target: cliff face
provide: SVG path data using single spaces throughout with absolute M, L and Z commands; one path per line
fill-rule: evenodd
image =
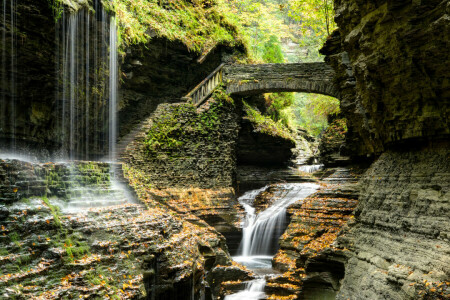
M 350 131 L 358 135 L 360 140 L 358 145 L 360 154 L 383 152 L 389 145 L 412 139 L 425 139 L 446 136 L 450 133 L 449 120 L 449 110 L 450 89 L 448 68 L 449 56 L 448 50 L 450 37 L 449 6 L 448 1 L 433 0 L 429 1 L 375 1 L 335 0 L 336 19 L 339 29 L 327 43 L 322 51 L 328 55 L 327 60 L 335 68 L 342 91 L 342 108 L 350 124 Z
M 106 163 L 91 162 L 34 164 L 13 160 L 0 160 L 0 299 L 118 298 L 123 299 L 200 299 L 205 289 L 206 273 L 217 265 L 225 266 L 231 264 L 224 238 L 204 222 L 192 216 L 180 216 L 174 211 L 155 202 L 147 202 L 147 206 L 129 201 L 125 194 L 115 188 L 110 176 L 120 176 L 118 165 L 112 166 Z
M 450 275 L 449 238 L 450 221 L 448 217 L 450 209 L 449 196 L 450 169 L 448 147 L 447 143 L 442 145 L 435 145 L 412 151 L 389 151 L 383 154 L 366 173 L 362 180 L 360 201 L 355 213 L 355 222 L 351 225 L 348 233 L 343 235 L 338 241 L 340 246 L 351 250 L 342 287 L 337 299 L 423 299 L 440 299 L 443 295 L 450 296 L 448 281 Z
M 88 1 L 64 1 L 64 10 L 57 18 L 50 5 L 54 1 L 40 0 L 6 1 L 0 9 L 3 16 L 0 20 L 0 149 L 9 151 L 13 148 L 38 157 L 43 160 L 48 160 L 70 149 L 76 159 L 96 159 L 108 153 L 109 104 L 112 91 L 110 79 L 110 14 L 102 8 L 101 0 Z M 153 35 L 148 42 L 125 46 L 116 58 L 120 69 L 117 103 L 119 136 L 123 136 L 152 113 L 160 103 L 177 102 L 185 94 L 219 65 L 225 53 L 233 51 L 232 47 L 218 46 L 202 56 L 178 40 L 173 41 Z
M 323 50 L 337 74 L 336 79 L 341 89 L 341 106 L 348 123 L 350 145 L 360 155 L 382 154 L 363 176 L 358 206 L 355 211 L 355 218 L 338 238 L 336 246 L 350 250 L 346 252 L 345 276 L 336 299 L 442 299 L 449 296 L 448 279 L 450 275 L 448 249 L 449 208 L 449 105 L 449 54 L 447 50 L 449 45 L 450 21 L 449 17 L 450 5 L 447 1 L 375 1 L 335 0 L 336 18 L 339 28 L 327 42 Z

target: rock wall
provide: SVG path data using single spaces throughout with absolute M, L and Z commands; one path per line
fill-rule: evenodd
M 4 160 L 0 159 L 0 201 L 4 204 L 14 203 L 17 199 L 28 198 L 33 196 L 38 197 L 48 196 L 49 197 L 59 197 L 68 200 L 71 196 L 71 192 L 76 189 L 82 187 L 97 187 L 100 189 L 108 189 L 111 185 L 111 179 L 115 177 L 120 177 L 120 173 L 121 167 L 112 165 L 107 163 L 97 162 L 54 163 L 39 164 L 24 162 L 17 160 Z
M 241 122 L 241 129 L 239 133 L 237 152 L 237 160 L 240 165 L 279 166 L 287 165 L 293 157 L 292 149 L 295 149 L 295 141 L 283 137 L 278 135 L 272 135 L 265 133 L 256 131 L 257 125 L 253 124 L 250 120 L 242 119 Z
M 363 155 L 382 152 L 390 145 L 408 140 L 417 139 L 426 140 L 430 138 L 447 137 L 450 133 L 449 119 L 450 89 L 448 67 L 450 57 L 448 52 L 450 37 L 449 6 L 448 1 L 433 0 L 429 1 L 377 1 L 335 0 L 336 23 L 339 28 L 327 42 L 322 52 L 327 54 L 327 60 L 335 69 L 342 96 L 342 109 L 350 124 L 350 132 L 358 135 L 359 141 L 358 152 Z
M 409 151 L 388 151 L 377 160 L 366 173 L 361 181 L 361 192 L 360 203 L 355 212 L 355 219 L 348 231 L 338 240 L 340 246 L 349 249 L 349 260 L 346 266 L 346 273 L 337 299 L 444 299 L 450 295 L 448 278 L 450 278 L 449 235 L 450 222 L 448 217 L 450 209 L 450 170 L 448 149 L 449 143 L 436 144 Z
M 0 71 L 0 117 L 0 149 L 10 147 L 13 133 L 17 136 L 18 144 L 24 139 L 28 139 L 28 144 L 41 146 L 45 144 L 50 148 L 54 147 L 57 143 L 47 129 L 52 127 L 52 108 L 55 101 L 54 97 L 56 80 L 55 71 L 55 22 L 51 9 L 46 1 L 25 0 L 16 2 L 5 1 L 5 16 L 0 21 L 2 29 L 2 38 L 0 42 L 0 49 L 2 64 Z M 11 3 L 16 3 L 15 12 L 11 15 Z M 13 17 L 14 22 L 10 23 Z
M 110 189 L 110 166 L 104 163 L 78 162 L 70 169 L 64 164 L 33 164 L 14 160 L 0 161 L 0 299 L 116 298 L 129 299 L 212 299 L 211 288 L 204 282 L 215 273 L 207 274 L 220 264 L 221 273 L 226 273 L 231 264 L 224 238 L 204 222 L 192 215 L 186 214 L 182 218 L 174 211 L 158 202 L 113 204 L 102 207 L 92 207 L 66 213 L 61 203 L 72 201 L 75 196 L 72 187 L 81 183 L 84 188 L 95 187 L 106 192 Z M 237 273 L 233 266 L 231 272 Z
M 135 141 L 129 144 L 122 156 L 122 160 L 126 162 L 132 167 L 140 169 L 146 176 L 146 181 L 155 188 L 187 188 L 191 187 L 206 188 L 232 187 L 234 183 L 235 169 L 235 147 L 238 131 L 237 116 L 233 109 L 233 105 L 225 101 L 217 100 L 211 100 L 200 110 L 191 104 L 164 104 L 159 106 L 157 110 L 142 128 Z
M 289 296 L 295 299 L 333 299 L 340 287 L 340 280 L 344 277 L 345 250 L 341 247 L 336 247 L 335 241 L 342 227 L 353 218 L 352 214 L 358 202 L 359 189 L 357 184 L 361 169 L 354 167 L 350 169 L 344 168 L 329 169 L 326 176 L 321 183 L 321 188 L 314 194 L 290 206 L 288 211 L 291 215 L 291 221 L 284 234 L 280 239 L 280 249 L 273 261 L 273 267 L 284 273 L 279 276 L 269 280 L 267 291 L 273 297 Z
M 448 255 L 449 169 L 449 74 L 447 70 L 450 57 L 448 51 L 450 27 L 448 1 L 375 1 L 335 0 L 337 29 L 328 40 L 322 51 L 327 55 L 326 61 L 333 66 L 337 75 L 335 79 L 340 88 L 342 113 L 348 120 L 348 146 L 361 156 L 381 155 L 366 173 L 361 182 L 362 189 L 353 222 L 341 232 L 335 245 L 346 250 L 345 276 L 336 299 L 444 299 L 449 297 L 448 280 L 450 276 Z
M 132 142 L 126 146 L 121 156 L 128 166 L 128 176 L 131 182 L 142 182 L 143 187 L 139 198 L 145 201 L 157 201 L 186 216 L 193 215 L 205 221 L 227 237 L 227 242 L 233 252 L 237 248 L 240 238 L 240 222 L 243 212 L 236 199 L 234 187 L 236 182 L 236 150 L 239 125 L 235 107 L 227 96 L 222 100 L 216 94 L 209 100 L 201 107 L 197 108 L 191 104 L 161 104 L 143 126 Z

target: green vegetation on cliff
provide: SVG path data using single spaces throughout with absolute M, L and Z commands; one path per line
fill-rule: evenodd
M 110 3 L 105 3 L 111 10 L 115 12 L 119 25 L 121 41 L 125 44 L 147 43 L 153 35 L 166 38 L 169 40 L 178 40 L 183 42 L 189 49 L 197 52 L 208 51 L 217 44 L 224 44 L 232 46 L 243 46 L 244 42 L 238 30 L 239 24 L 228 17 L 224 5 L 221 1 L 213 0 L 198 0 L 194 1 L 180 0 L 176 1 L 170 0 L 114 0 Z
M 158 154 L 162 152 L 169 152 L 173 156 L 178 156 L 177 151 L 187 143 L 195 140 L 200 143 L 203 141 L 210 141 L 220 137 L 221 113 L 228 106 L 233 104 L 231 97 L 227 95 L 222 88 L 218 88 L 212 95 L 213 101 L 207 110 L 200 113 L 197 112 L 197 108 L 193 105 L 189 104 L 172 106 L 170 112 L 155 120 L 152 126 L 147 134 L 147 138 L 145 142 L 146 148 L 151 155 Z
M 244 110 L 246 114 L 244 118 L 249 120 L 254 126 L 254 131 L 268 134 L 272 136 L 278 136 L 295 141 L 290 131 L 281 121 L 275 122 L 271 117 L 262 115 L 261 112 L 251 106 L 244 101 Z
M 225 3 L 221 0 L 143 0 L 101 0 L 105 8 L 114 14 L 118 23 L 119 41 L 122 46 L 149 42 L 153 36 L 166 38 L 171 41 L 178 40 L 185 44 L 189 50 L 200 53 L 209 51 L 218 44 L 241 47 L 245 52 L 247 46 L 244 38 L 240 31 L 240 24 L 230 14 Z M 83 8 L 93 10 L 91 1 L 86 0 L 48 0 L 49 4 L 53 11 L 55 18 L 59 19 L 63 10 L 76 11 Z

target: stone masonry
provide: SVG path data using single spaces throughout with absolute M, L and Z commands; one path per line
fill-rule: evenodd
M 232 94 L 247 95 L 274 92 L 302 92 L 322 94 L 338 98 L 340 97 L 339 92 L 333 82 L 334 70 L 324 63 L 299 63 L 295 64 L 270 64 L 248 65 L 230 65 L 225 67 L 224 72 L 224 81 L 227 87 L 227 93 Z

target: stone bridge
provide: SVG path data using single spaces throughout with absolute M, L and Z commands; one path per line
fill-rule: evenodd
M 276 92 L 297 92 L 314 93 L 326 95 L 338 98 L 340 97 L 339 92 L 333 81 L 335 73 L 333 69 L 325 63 L 320 62 L 318 63 L 301 63 L 279 64 L 238 65 L 226 65 L 223 70 L 223 81 L 229 94 L 242 95 L 246 95 Z

